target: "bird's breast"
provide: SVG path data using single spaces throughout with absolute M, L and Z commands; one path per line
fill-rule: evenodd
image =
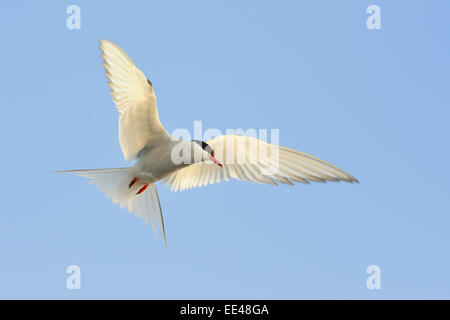
M 171 154 L 170 150 L 159 148 L 157 149 L 149 150 L 146 154 L 140 157 L 134 166 L 137 172 L 141 179 L 148 183 L 153 183 L 162 179 L 185 166 L 184 164 L 177 164 L 173 162 L 171 158 Z

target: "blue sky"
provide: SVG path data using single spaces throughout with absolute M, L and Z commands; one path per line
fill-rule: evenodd
M 450 298 L 450 245 L 449 164 L 450 45 L 448 41 L 450 3 L 443 1 L 320 1 L 193 1 L 111 3 L 106 1 L 2 2 L 0 8 L 2 115 L 1 135 L 3 179 L 0 224 L 0 298 L 112 298 L 299 299 L 322 298 L 335 299 Z M 98 39 L 108 39 L 120 45 L 153 82 L 158 100 L 160 118 L 169 133 L 178 128 L 193 130 L 194 120 L 202 120 L 204 128 L 251 128 L 280 129 L 280 144 L 324 158 L 359 178 L 360 184 L 335 183 L 271 187 L 233 181 L 175 194 L 159 186 L 168 240 L 168 254 L 160 237 L 154 238 L 151 227 L 112 203 L 82 177 L 48 174 L 53 170 L 125 166 L 117 135 L 117 114 L 107 88 L 98 47 Z M 366 29 L 366 8 L 373 3 L 381 7 L 381 30 Z M 71 3 L 81 7 L 81 30 L 66 29 L 66 9 Z M 81 267 L 81 290 L 66 289 L 66 267 L 75 264 Z M 381 268 L 381 290 L 366 289 L 366 267 L 376 264 Z

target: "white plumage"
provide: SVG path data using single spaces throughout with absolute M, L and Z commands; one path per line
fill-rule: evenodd
M 337 181 L 358 182 L 351 175 L 329 163 L 307 154 L 289 148 L 273 145 L 261 140 L 251 137 L 239 135 L 223 135 L 207 141 L 214 151 L 216 156 L 223 165 L 223 168 L 215 165 L 210 162 L 199 162 L 178 170 L 165 179 L 166 185 L 172 185 L 171 190 L 178 191 L 219 182 L 223 180 L 227 181 L 232 178 L 244 181 L 277 185 L 277 183 L 292 184 L 292 181 L 307 183 L 311 181 L 321 182 L 330 181 Z M 230 150 L 233 154 L 230 157 Z
M 138 68 L 134 64 L 128 56 L 116 45 L 109 41 L 101 40 L 100 47 L 104 61 L 105 74 L 109 80 L 108 85 L 111 90 L 111 95 L 119 113 L 119 140 L 126 161 L 129 162 L 152 140 L 157 140 L 163 137 L 168 137 L 168 134 L 161 124 L 158 114 L 156 100 L 152 84 Z
M 168 134 L 161 124 L 158 114 L 155 94 L 152 84 L 125 53 L 121 48 L 109 41 L 101 39 L 100 44 L 106 74 L 113 99 L 119 113 L 119 139 L 124 157 L 127 162 L 136 159 L 134 166 L 127 168 L 72 170 L 59 172 L 70 172 L 88 178 L 115 203 L 119 203 L 121 208 L 127 206 L 130 212 L 134 212 L 137 217 L 142 217 L 146 223 L 151 221 L 155 234 L 158 224 L 166 244 L 165 228 L 160 203 L 155 182 L 163 180 L 175 192 L 219 182 L 233 178 L 244 181 L 276 185 L 282 183 L 291 185 L 295 182 L 308 183 L 312 181 L 320 182 L 331 181 L 358 182 L 355 178 L 333 165 L 316 157 L 291 149 L 271 144 L 255 138 L 241 135 L 227 135 L 214 138 L 206 142 L 196 141 L 185 141 Z M 184 159 L 189 161 L 180 162 L 174 160 L 175 149 L 181 147 Z

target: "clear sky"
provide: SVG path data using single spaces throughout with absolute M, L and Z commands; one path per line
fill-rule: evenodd
M 109 1 L 2 1 L 0 7 L 2 124 L 0 130 L 2 153 L 0 236 L 0 298 L 186 298 L 289 299 L 312 298 L 450 298 L 450 260 L 449 149 L 450 85 L 449 1 L 226 1 L 127 1 L 122 4 Z M 194 119 L 203 121 L 203 128 L 234 129 L 239 128 L 280 129 L 280 144 L 329 160 L 358 178 L 361 184 L 335 183 L 271 187 L 235 181 L 177 193 L 159 186 L 168 240 L 168 254 L 159 235 L 155 239 L 151 227 L 112 203 L 82 177 L 48 174 L 53 170 L 126 166 L 118 142 L 117 113 L 107 88 L 98 47 L 98 39 L 108 39 L 121 46 L 154 84 L 161 120 L 169 133 L 180 127 L 193 131 Z M 66 8 L 73 3 L 81 8 L 81 30 L 68 30 Z M 381 30 L 368 30 L 366 8 L 373 3 L 381 8 Z M 81 269 L 81 290 L 66 289 L 67 266 L 78 265 Z M 381 290 L 368 290 L 366 268 L 376 264 L 381 269 Z

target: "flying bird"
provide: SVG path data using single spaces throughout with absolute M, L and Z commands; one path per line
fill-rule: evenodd
M 197 140 L 188 141 L 170 135 L 163 127 L 159 118 L 153 84 L 119 46 L 107 40 L 100 40 L 100 48 L 104 67 L 113 100 L 119 113 L 119 141 L 126 162 L 136 160 L 133 166 L 122 168 L 73 170 L 57 171 L 72 173 L 88 178 L 115 203 L 119 203 L 121 208 L 126 207 L 138 217 L 142 217 L 146 224 L 150 219 L 155 233 L 159 225 L 167 249 L 167 244 L 163 216 L 155 182 L 162 181 L 174 191 L 178 191 L 234 179 L 245 181 L 275 185 L 279 183 L 285 184 L 334 181 L 359 182 L 354 177 L 334 165 L 315 157 L 292 149 L 272 144 L 256 138 L 242 135 L 222 135 L 205 142 Z

